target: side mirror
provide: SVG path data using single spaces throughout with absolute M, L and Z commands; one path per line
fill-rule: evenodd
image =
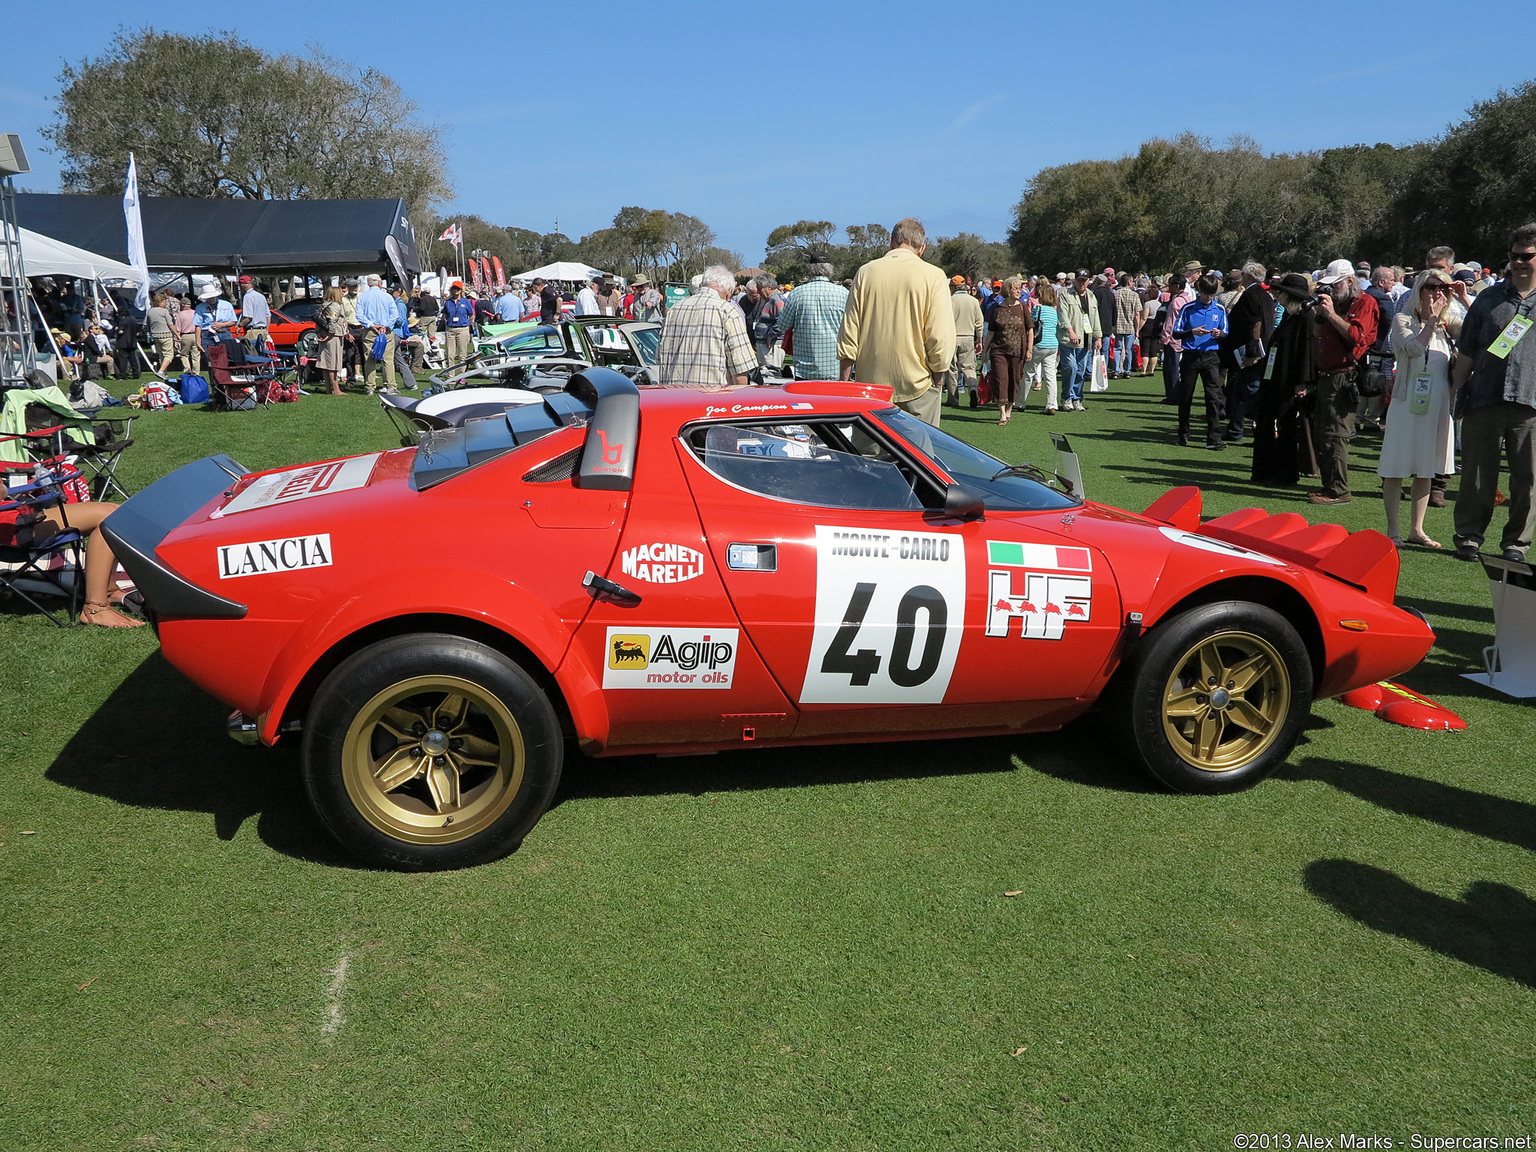
M 983 520 L 985 516 L 984 496 L 975 490 L 958 483 L 951 483 L 946 487 L 944 510 L 947 517 L 964 521 L 975 520 Z

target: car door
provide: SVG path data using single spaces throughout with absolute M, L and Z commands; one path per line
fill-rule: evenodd
M 597 572 L 621 591 L 597 595 L 574 641 L 600 678 L 611 724 L 606 748 L 642 751 L 787 738 L 799 717 L 743 630 L 708 547 L 671 443 L 677 425 L 669 431 L 658 416 L 641 429 L 633 488 L 618 545 L 606 567 Z
M 893 452 L 890 439 L 862 417 L 837 417 L 800 422 L 766 421 L 695 426 L 679 443 L 679 455 L 714 557 L 742 623 L 788 697 L 802 710 L 795 737 L 1006 727 L 1031 713 L 1020 701 L 1044 686 L 1024 675 L 1029 658 L 1024 649 L 986 643 L 989 539 L 1002 535 L 1009 543 L 1043 542 L 1046 536 L 1026 525 L 960 521 L 942 513 L 943 480 Z

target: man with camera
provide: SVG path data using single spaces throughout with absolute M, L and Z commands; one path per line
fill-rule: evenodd
M 1354 431 L 1355 414 L 1360 394 L 1355 380 L 1356 370 L 1367 350 L 1376 343 L 1381 316 L 1375 300 L 1361 289 L 1354 267 L 1346 258 L 1331 262 L 1318 282 L 1323 291 L 1313 298 L 1314 319 L 1313 350 L 1317 381 L 1313 394 L 1313 429 L 1322 489 L 1309 495 L 1310 503 L 1322 505 L 1346 504 L 1352 501 L 1348 477 L 1348 442 Z

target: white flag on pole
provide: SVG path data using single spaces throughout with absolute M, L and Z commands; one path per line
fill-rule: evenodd
M 143 233 L 135 160 L 131 151 L 123 202 L 127 231 L 127 247 L 128 263 L 138 272 L 139 280 L 135 297 L 135 307 L 142 312 L 147 310 L 149 303 L 149 275 Z

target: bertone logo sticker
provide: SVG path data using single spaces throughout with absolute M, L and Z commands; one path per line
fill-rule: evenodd
M 625 550 L 621 555 L 621 574 L 643 581 L 657 583 L 678 583 L 693 579 L 702 574 L 704 557 L 701 552 L 679 545 L 656 542 Z
M 329 533 L 221 546 L 217 550 L 219 575 L 221 579 L 288 571 L 332 565 L 331 539 Z

